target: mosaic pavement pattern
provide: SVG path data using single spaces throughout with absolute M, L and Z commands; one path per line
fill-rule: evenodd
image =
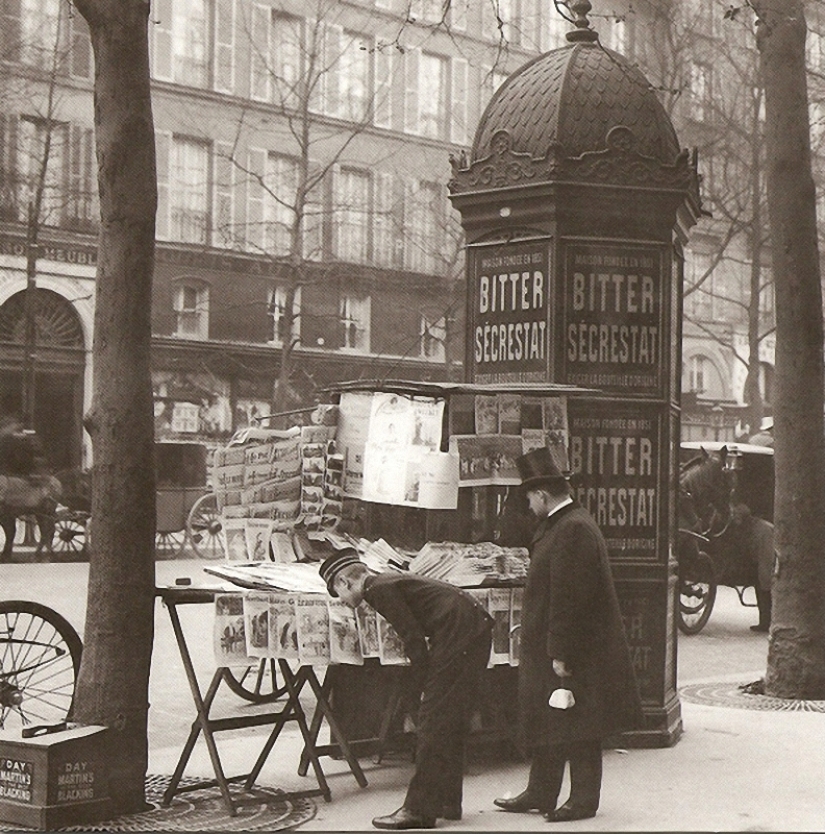
M 232 792 L 238 815 L 231 817 L 217 788 L 194 791 L 176 796 L 168 808 L 161 807 L 161 798 L 171 777 L 149 775 L 146 781 L 146 799 L 153 807 L 146 811 L 103 822 L 63 828 L 59 831 L 106 832 L 134 831 L 193 832 L 279 831 L 294 828 L 312 819 L 316 812 L 316 805 L 310 797 L 290 798 L 278 789 L 255 786 L 248 792 Z M 22 831 L 27 829 L 0 823 L 0 831 Z M 183 777 L 180 785 L 193 784 L 200 779 Z
M 752 694 L 753 689 L 758 691 L 759 685 L 755 682 L 750 684 L 720 683 L 692 684 L 679 687 L 679 696 L 688 702 L 704 705 L 768 711 L 804 711 L 825 713 L 825 700 L 782 699 L 761 694 Z

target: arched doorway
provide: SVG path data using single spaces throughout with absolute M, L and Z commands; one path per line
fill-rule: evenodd
M 50 465 L 55 471 L 79 467 L 81 463 L 83 389 L 83 376 L 85 360 L 85 346 L 81 322 L 71 303 L 53 291 L 35 288 L 35 362 L 34 427 L 43 442 Z M 23 379 L 26 321 L 25 290 L 12 295 L 0 308 L 0 414 L 22 415 Z

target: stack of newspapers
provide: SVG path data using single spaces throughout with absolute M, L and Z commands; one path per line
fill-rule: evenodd
M 528 554 L 526 548 L 504 548 L 489 542 L 470 544 L 451 542 L 428 542 L 409 563 L 409 570 L 420 575 L 442 580 L 460 586 L 469 587 L 522 578 L 527 574 Z

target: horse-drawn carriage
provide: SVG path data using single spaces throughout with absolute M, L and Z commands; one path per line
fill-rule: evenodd
M 770 620 L 770 589 L 775 559 L 773 528 L 774 473 L 772 447 L 751 444 L 695 441 L 681 443 L 681 465 L 678 506 L 679 518 L 678 545 L 678 626 L 684 634 L 696 634 L 705 626 L 711 614 L 719 585 L 734 587 L 743 605 L 759 609 L 759 622 L 751 628 L 756 631 L 767 631 Z
M 35 559 L 46 553 L 63 558 L 84 558 L 91 525 L 92 471 L 68 470 L 51 474 L 39 454 L 36 435 L 15 429 L 0 434 L 0 561 L 10 561 L 14 544 L 21 541 L 35 545 Z M 170 558 L 179 554 L 188 543 L 201 558 L 214 559 L 224 556 L 223 531 L 215 496 L 207 483 L 207 447 L 199 443 L 156 442 L 155 446 L 156 492 L 156 552 L 159 558 Z

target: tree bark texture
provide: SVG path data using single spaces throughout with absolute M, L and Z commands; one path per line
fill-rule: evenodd
M 148 760 L 148 690 L 154 619 L 154 559 L 155 513 L 154 436 L 150 362 L 152 285 L 157 188 L 148 53 L 148 0 L 76 0 L 76 6 L 89 23 L 95 60 L 94 104 L 101 219 L 96 287 L 93 400 L 86 424 L 93 441 L 92 535 L 84 654 L 76 692 L 75 717 L 79 722 L 101 724 L 111 728 L 110 792 L 116 813 L 132 813 L 145 807 L 144 786 Z
M 778 569 L 774 578 L 772 619 L 765 692 L 776 697 L 825 699 L 825 428 L 823 424 L 823 342 L 822 299 L 817 242 L 814 183 L 812 176 L 805 59 L 806 27 L 802 0 L 764 0 L 752 3 L 758 16 L 757 37 L 766 101 L 767 186 L 776 298 L 776 366 L 775 451 L 776 481 L 775 514 Z

